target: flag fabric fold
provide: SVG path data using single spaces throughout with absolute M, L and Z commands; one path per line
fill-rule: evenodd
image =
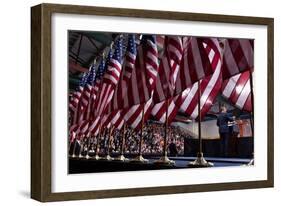
M 222 73 L 223 79 L 228 79 L 233 76 L 239 73 L 241 73 L 245 71 L 252 71 L 254 67 L 254 40 L 242 39 L 227 39 L 222 41 L 223 49 L 223 54 Z
M 100 127 L 100 122 L 104 115 L 108 105 L 112 98 L 115 89 L 118 83 L 121 71 L 121 61 L 122 53 L 123 39 L 122 37 L 118 37 L 115 43 L 115 48 L 113 56 L 110 49 L 107 60 L 105 66 L 106 70 L 105 71 L 99 87 L 98 90 L 98 94 L 95 101 L 94 106 L 94 112 L 92 113 L 93 117 L 92 123 L 90 125 L 90 131 L 88 131 L 94 135 L 97 135 L 99 131 Z
M 150 99 L 153 88 L 154 82 L 157 74 L 158 66 L 158 55 L 156 46 L 155 37 L 151 35 L 143 35 L 140 44 L 137 48 L 136 44 L 135 35 L 129 35 L 128 40 L 128 44 L 126 53 L 124 66 L 121 75 L 120 80 L 112 98 L 111 107 L 110 111 L 118 110 L 128 108 L 135 105 L 141 104 L 146 102 Z
M 236 107 L 240 109 L 245 111 L 252 112 L 251 90 L 250 81 L 250 71 L 246 71 L 244 72 L 236 75 L 227 80 L 224 81 L 222 87 L 222 96 L 229 101 Z
M 154 105 L 151 111 L 151 115 L 155 118 L 154 119 L 163 123 L 166 123 L 167 107 L 167 103 L 168 105 L 168 116 L 167 121 L 168 119 L 168 124 L 169 124 L 173 121 L 176 116 L 178 112 L 179 107 L 177 106 L 176 105 L 173 99 L 172 97 L 172 99 L 168 101 L 164 101 L 156 104 Z
M 184 91 L 184 90 L 200 80 L 208 76 L 212 75 L 214 71 L 212 67 L 210 59 L 208 56 L 208 52 L 207 48 L 211 49 L 217 54 L 221 55 L 221 51 L 218 40 L 215 38 L 188 37 L 187 37 L 183 37 L 183 43 L 184 49 L 183 56 L 179 73 L 176 80 L 176 85 L 174 93 L 174 97 Z M 205 46 L 208 45 L 208 47 Z
M 180 69 L 180 64 L 182 57 L 183 53 L 183 49 L 182 38 L 180 37 L 170 37 L 166 36 L 165 38 L 164 45 L 164 52 L 160 60 L 158 75 L 156 79 L 156 83 L 155 90 L 153 97 L 153 101 L 154 103 L 158 103 L 163 101 L 173 96 L 174 94 L 175 82 L 178 75 L 178 73 Z
M 178 107 L 180 111 L 186 114 L 192 119 L 196 119 L 198 116 L 198 95 L 199 89 L 201 94 L 200 101 L 200 107 L 201 117 L 203 118 L 212 106 L 214 101 L 216 97 L 220 91 L 222 83 L 221 65 L 222 65 L 221 55 L 219 50 L 213 49 L 210 45 L 204 44 L 206 50 L 214 73 L 210 76 L 203 78 L 200 82 L 200 89 L 198 86 L 198 82 L 189 87 L 180 94 L 175 102 Z

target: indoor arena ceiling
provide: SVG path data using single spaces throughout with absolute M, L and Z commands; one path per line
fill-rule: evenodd
M 98 32 L 91 32 L 69 31 L 69 42 L 68 46 L 69 56 L 69 83 L 70 89 L 74 89 L 78 84 L 82 73 L 88 70 L 89 66 L 93 61 L 95 57 L 99 56 L 104 49 L 109 46 L 113 39 L 114 39 L 114 35 L 110 33 Z

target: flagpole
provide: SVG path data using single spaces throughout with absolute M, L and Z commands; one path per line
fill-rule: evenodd
M 100 159 L 99 152 L 99 142 L 101 135 L 101 131 L 102 133 L 101 128 L 101 124 L 100 122 L 99 129 L 99 133 L 97 137 L 96 138 L 97 141 L 96 144 L 95 156 L 92 158 L 95 160 L 99 160 Z
M 76 143 L 76 138 L 75 136 L 73 149 L 72 156 L 72 158 L 75 158 L 76 157 L 75 152 L 77 141 Z
M 164 143 L 163 148 L 163 152 L 162 157 L 159 157 L 161 158 L 153 163 L 157 164 L 172 165 L 176 164 L 175 163 L 175 161 L 169 159 L 167 155 L 167 149 L 168 133 L 168 128 L 169 124 L 168 119 L 168 111 L 170 103 L 170 98 L 168 98 L 166 102 L 166 111 L 165 126 Z
M 72 141 L 71 143 L 72 137 L 72 133 L 69 141 L 68 153 L 69 157 L 71 152 L 70 149 L 71 151 L 71 147 Z M 74 145 L 73 146 L 74 148 Z
M 148 160 L 143 158 L 142 153 L 142 147 L 143 135 L 144 119 L 144 112 L 145 106 L 144 104 L 142 111 L 141 129 L 140 139 L 139 146 L 138 156 L 130 161 L 133 161 L 131 162 L 147 163 L 148 163 Z
M 81 141 L 79 153 L 79 158 L 82 158 L 82 152 L 84 148 L 84 137 L 85 137 L 83 134 L 81 139 L 80 143 Z M 82 139 L 83 139 L 83 140 L 82 141 Z
M 250 114 L 250 122 L 252 133 L 252 138 L 254 138 L 254 100 L 253 85 L 253 81 L 252 72 L 251 70 L 249 71 L 250 77 L 250 90 L 251 98 L 252 112 Z M 249 165 L 254 165 L 254 152 L 253 150 L 252 157 L 252 158 L 248 164 Z
M 201 90 L 200 79 L 197 84 L 198 84 L 198 106 L 197 104 L 198 110 L 198 150 L 197 157 L 193 162 L 189 162 L 188 166 L 191 167 L 210 167 L 214 166 L 214 164 L 206 161 L 203 155 L 202 142 L 201 125 L 201 120 L 202 122 L 201 115 Z
M 89 159 L 90 158 L 89 154 L 90 144 L 90 139 L 93 137 L 90 135 L 87 142 L 87 150 L 86 159 Z
M 122 131 L 121 145 L 120 148 L 120 155 L 114 160 L 119 161 L 125 161 L 129 159 L 125 158 L 124 153 L 125 146 L 126 136 L 126 124 L 124 123 Z
M 101 159 L 109 161 L 113 159 L 110 155 L 109 152 L 110 154 L 110 142 L 112 134 L 112 132 L 114 127 L 115 126 L 111 125 L 109 130 L 108 139 L 107 145 L 106 156 L 103 158 Z

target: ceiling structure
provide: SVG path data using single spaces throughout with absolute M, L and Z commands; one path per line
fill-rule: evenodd
M 70 90 L 75 89 L 78 85 L 83 73 L 87 71 L 94 59 L 101 55 L 103 50 L 107 48 L 111 43 L 114 38 L 115 38 L 116 34 L 101 32 L 74 31 L 68 31 L 68 45 L 69 67 L 69 86 Z

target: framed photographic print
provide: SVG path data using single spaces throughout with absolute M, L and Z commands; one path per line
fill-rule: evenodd
M 269 18 L 158 11 L 49 4 L 41 4 L 31 8 L 31 69 L 32 73 L 31 124 L 31 197 L 42 202 L 54 201 L 195 192 L 273 187 L 274 172 L 273 161 L 273 19 Z

